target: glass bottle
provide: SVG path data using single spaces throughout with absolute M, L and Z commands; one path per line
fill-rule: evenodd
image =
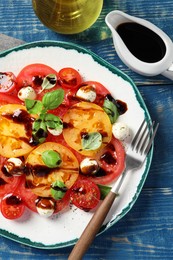
M 37 16 L 44 25 L 53 30 L 59 33 L 66 34 L 72 34 L 79 33 L 85 30 L 91 26 L 95 22 L 99 16 L 102 9 L 103 4 L 103 0 L 32 0 L 33 8 Z

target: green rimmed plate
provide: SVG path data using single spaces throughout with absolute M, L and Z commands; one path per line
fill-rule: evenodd
M 1 71 L 11 71 L 17 75 L 20 70 L 25 66 L 32 63 L 44 63 L 58 70 L 64 67 L 72 67 L 78 70 L 85 80 L 99 81 L 108 88 L 114 97 L 127 103 L 128 109 L 126 113 L 120 117 L 120 120 L 128 124 L 131 131 L 131 137 L 144 119 L 149 120 L 150 116 L 143 100 L 137 88 L 131 79 L 126 75 L 99 57 L 79 46 L 70 43 L 51 41 L 45 41 L 43 42 L 35 42 L 27 44 L 11 49 L 0 54 L 0 65 Z M 22 218 L 14 221 L 10 221 L 4 218 L 0 214 L 0 234 L 8 238 L 27 245 L 34 247 L 46 249 L 51 249 L 65 247 L 74 244 L 81 234 L 83 230 L 92 216 L 93 212 L 86 212 L 72 207 L 66 211 L 47 219 L 29 211 L 26 211 Z M 103 232 L 114 224 L 126 214 L 131 209 L 139 195 L 148 173 L 152 158 L 152 149 L 144 165 L 140 171 L 127 175 L 125 180 L 120 190 L 120 195 L 115 201 L 99 233 Z M 125 144 L 128 148 L 128 143 Z

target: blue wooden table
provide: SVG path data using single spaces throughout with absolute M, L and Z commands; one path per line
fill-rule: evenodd
M 0 0 L 0 33 L 28 42 L 39 40 L 55 40 L 66 41 L 79 44 L 84 47 L 100 56 L 129 75 L 137 85 L 145 101 L 152 118 L 160 123 L 160 127 L 156 139 L 153 160 L 147 180 L 137 201 L 129 213 L 115 225 L 104 233 L 96 238 L 84 258 L 90 260 L 94 259 L 101 260 L 122 260 L 126 259 L 131 260 L 164 260 L 173 259 L 173 156 L 173 82 L 159 75 L 151 78 L 138 75 L 126 67 L 118 57 L 114 49 L 112 41 L 111 34 L 104 21 L 105 15 L 112 10 L 117 9 L 148 20 L 154 23 L 168 34 L 173 41 L 173 0 L 120 0 L 105 0 L 102 12 L 96 23 L 88 30 L 77 35 L 61 35 L 54 32 L 42 25 L 33 12 L 31 0 Z M 0 236 L 0 259 L 20 259 L 24 260 L 31 259 L 58 259 L 62 260 L 67 259 L 72 247 L 70 247 L 54 250 L 44 250 L 32 248 L 12 241 Z

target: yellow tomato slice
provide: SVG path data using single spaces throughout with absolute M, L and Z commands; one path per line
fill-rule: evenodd
M 17 122 L 12 118 L 15 116 L 19 116 L 16 114 L 21 112 L 19 111 L 26 111 L 26 110 L 25 106 L 17 104 L 8 104 L 0 107 L 0 155 L 1 155 L 8 158 L 13 157 L 17 157 L 22 156 L 29 153 L 33 148 L 33 147 L 29 145 L 29 138 L 27 134 L 28 128 L 27 124 L 28 124 L 28 116 L 27 121 L 17 119 L 21 122 Z
M 95 104 L 87 102 L 81 102 L 74 105 L 68 110 L 63 119 L 64 125 L 63 135 L 65 140 L 70 147 L 82 154 L 88 156 L 94 156 L 98 151 L 99 150 L 106 146 L 111 140 L 112 134 L 112 126 L 109 117 L 101 107 Z M 95 132 L 99 132 L 102 136 L 102 145 L 96 150 L 84 150 L 83 151 L 81 142 L 82 138 L 82 134 L 85 134 L 92 133 Z
M 53 142 L 45 142 L 32 151 L 28 156 L 26 160 L 26 164 L 27 170 L 26 179 L 27 187 L 31 189 L 37 195 L 43 197 L 47 197 L 51 196 L 51 191 L 50 193 L 51 185 L 56 181 L 62 181 L 68 189 L 72 186 L 77 179 L 79 174 L 79 164 L 77 159 L 71 151 L 66 147 L 60 144 Z M 59 167 L 53 168 L 48 168 L 44 163 L 42 159 L 42 153 L 48 150 L 56 151 L 60 154 L 62 162 Z
M 5 157 L 8 158 L 15 157 L 19 157 L 27 154 L 34 148 L 32 147 L 23 141 L 16 139 L 12 137 L 2 136 L 0 136 L 0 155 Z

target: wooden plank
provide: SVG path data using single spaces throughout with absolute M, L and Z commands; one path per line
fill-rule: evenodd
M 107 13 L 112 10 L 117 9 L 148 20 L 152 22 L 163 30 L 173 39 L 172 20 L 173 3 L 171 0 L 163 2 L 163 0 L 155 1 L 151 3 L 150 1 L 127 1 L 123 0 L 118 3 L 113 0 L 109 1 L 105 1 L 101 15 L 95 24 L 88 30 L 77 35 L 63 35 L 55 33 L 48 29 L 42 24 L 40 22 L 33 11 L 31 1 L 22 1 L 18 0 L 14 2 L 9 0 L 5 2 L 1 0 L 0 7 L 0 20 L 1 32 L 6 34 L 23 40 L 27 42 L 38 40 L 51 40 L 70 41 L 81 45 L 94 52 L 129 75 L 134 80 L 136 84 L 159 84 L 170 83 L 170 80 L 163 78 L 165 77 L 160 76 L 148 78 L 138 75 L 130 70 L 121 62 L 114 49 L 110 30 L 107 27 L 104 20 Z
M 97 237 L 89 250 L 88 250 L 86 259 L 95 259 L 112 260 L 116 259 L 123 260 L 127 258 L 130 260 L 138 259 L 139 260 L 153 260 L 158 259 L 167 260 L 172 259 L 173 253 L 172 241 L 173 235 L 173 229 L 172 225 L 173 221 L 173 213 L 172 202 L 173 204 L 172 188 L 144 188 L 132 210 L 129 213 L 110 229 Z M 0 258 L 2 255 L 3 259 L 19 259 L 19 255 L 22 259 L 55 259 L 55 257 L 62 260 L 66 259 L 71 250 L 71 247 L 65 249 L 51 250 L 41 250 L 28 247 L 5 239 L 6 238 L 0 237 Z M 13 257 L 8 258 L 9 254 Z
M 112 10 L 118 9 L 132 15 L 146 19 L 152 22 L 164 31 L 173 39 L 172 21 L 173 19 L 173 0 L 132 0 L 123 0 L 119 1 L 111 0 L 105 0 L 102 12 L 96 23 L 88 30 L 77 35 L 61 35 L 53 32 L 40 23 L 33 11 L 32 7 L 31 0 L 0 0 L 0 23 L 1 33 L 29 42 L 40 40 L 51 40 L 66 41 L 78 44 L 94 52 L 98 55 L 130 76 L 137 85 L 150 113 L 152 119 L 160 123 L 159 131 L 156 137 L 154 149 L 153 159 L 149 174 L 139 197 L 135 204 L 128 214 L 112 227 L 101 235 L 97 237 L 86 255 L 85 259 L 110 260 L 122 260 L 126 259 L 131 260 L 166 260 L 173 259 L 173 247 L 172 243 L 173 235 L 173 193 L 173 134 L 172 136 L 173 122 L 172 118 L 173 112 L 173 82 L 165 78 L 160 75 L 155 77 L 143 77 L 133 72 L 124 65 L 117 55 L 114 48 L 110 31 L 107 27 L 104 20 L 107 13 Z M 0 237 L 0 259 L 20 259 L 24 260 L 33 259 L 43 259 L 47 260 L 51 259 L 66 260 L 72 248 L 71 247 L 54 250 L 41 250 L 33 248 L 14 242 L 3 237 Z

